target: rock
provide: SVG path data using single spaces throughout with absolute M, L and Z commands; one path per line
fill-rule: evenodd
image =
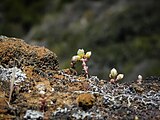
M 144 90 L 145 89 L 140 86 L 134 83 L 132 84 L 133 88 L 137 91 L 135 92 L 142 93 L 144 91 Z
M 6 68 L 16 67 L 21 69 L 22 70 L 26 73 L 29 71 L 30 74 L 31 72 L 31 71 L 41 75 L 41 76 L 45 77 L 45 76 L 44 72 L 48 70 L 55 70 L 55 71 L 59 69 L 59 66 L 56 54 L 49 50 L 43 47 L 33 46 L 26 43 L 21 39 L 16 38 L 12 38 L 6 37 L 1 36 L 0 39 L 0 65 L 1 65 Z
M 153 80 L 153 77 L 150 83 L 148 80 L 143 82 L 141 85 L 137 85 L 136 82 L 131 84 L 127 83 L 111 84 L 105 81 L 108 80 L 100 80 L 97 76 L 93 76 L 86 78 L 76 74 L 69 69 L 63 70 L 59 70 L 57 58 L 55 54 L 47 49 L 43 47 L 39 47 L 33 46 L 27 44 L 22 40 L 14 38 L 9 38 L 0 36 L 0 102 L 0 119 L 54 119 L 58 120 L 75 119 L 92 119 L 96 120 L 109 119 L 117 119 L 115 120 L 124 119 L 134 119 L 136 115 L 140 119 L 150 119 L 155 120 L 159 118 L 160 110 L 159 112 L 160 104 L 160 84 L 159 80 Z M 13 68 L 16 69 L 15 79 L 21 78 L 25 78 L 25 80 L 20 79 L 20 83 L 19 81 L 14 87 L 12 98 L 8 105 L 10 89 L 10 75 L 12 75 Z
M 83 93 L 85 94 L 80 94 L 77 98 L 77 103 L 80 108 L 81 106 L 83 110 L 85 110 L 90 109 L 93 105 L 95 101 L 95 97 L 91 94 L 87 93 Z
M 0 99 L 0 113 L 6 113 L 7 111 L 8 110 L 4 109 L 7 104 L 5 100 L 5 96 L 4 91 L 3 93 L 0 89 L 0 96 L 1 94 Z

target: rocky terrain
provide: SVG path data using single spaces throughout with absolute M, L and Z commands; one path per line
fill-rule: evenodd
M 114 120 L 160 120 L 160 77 L 152 76 L 146 78 L 142 80 L 142 84 L 138 84 L 135 79 L 133 83 L 110 83 L 108 78 L 102 80 L 97 77 L 91 75 L 87 78 L 81 74 L 76 72 L 76 70 L 70 68 L 61 70 L 59 69 L 59 65 L 56 54 L 45 48 L 44 47 L 32 46 L 24 42 L 23 40 L 15 38 L 9 38 L 1 35 L 0 40 L 0 119 L 11 119 L 15 120 L 24 119 L 41 120 L 39 119 L 62 120 L 83 120 L 81 119 L 90 120 L 107 120 L 105 119 Z M 15 83 L 12 85 L 11 83 Z

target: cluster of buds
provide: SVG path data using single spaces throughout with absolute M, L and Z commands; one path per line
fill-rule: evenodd
M 85 73 L 86 77 L 88 77 L 88 68 L 87 64 L 86 64 L 89 59 L 91 56 L 91 51 L 85 53 L 83 49 L 79 49 L 77 52 L 77 55 L 73 56 L 71 62 L 71 68 L 75 69 L 75 65 L 77 61 L 81 61 L 82 62 L 82 66 Z
M 123 79 L 124 75 L 125 74 L 118 74 L 117 70 L 114 68 L 110 71 L 109 77 L 110 79 L 110 83 L 114 83 L 122 79 Z

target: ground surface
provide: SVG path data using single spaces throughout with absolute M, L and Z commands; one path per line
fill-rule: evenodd
M 1 36 L 0 41 L 0 109 L 0 119 L 45 119 L 63 120 L 68 119 L 74 120 L 78 119 L 101 120 L 107 119 L 112 120 L 159 120 L 160 118 L 160 77 L 149 77 L 143 80 L 142 84 L 133 83 L 127 84 L 124 83 L 120 84 L 110 84 L 108 81 L 110 80 L 101 80 L 95 76 L 91 76 L 88 78 L 86 78 L 82 75 L 76 75 L 75 70 L 69 69 L 59 70 L 57 57 L 54 53 L 45 48 L 41 47 L 31 46 L 19 39 L 13 38 L 8 38 Z M 20 80 L 14 86 L 14 87 L 10 103 L 9 102 L 10 80 L 12 79 L 15 68 L 16 70 L 16 75 L 15 80 Z

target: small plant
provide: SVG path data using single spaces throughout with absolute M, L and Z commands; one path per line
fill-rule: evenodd
M 45 92 L 44 91 L 40 91 L 40 100 L 39 98 L 40 102 L 40 110 L 43 112 L 45 112 L 45 110 L 47 107 L 47 97 Z
M 110 71 L 109 77 L 110 79 L 110 83 L 114 83 L 122 79 L 123 79 L 124 75 L 125 74 L 118 74 L 117 70 L 114 68 Z
M 14 88 L 15 77 L 16 71 L 14 67 L 12 74 L 12 77 L 10 81 L 10 87 L 9 98 L 8 103 L 10 106 L 10 103 L 12 95 Z
M 45 112 L 47 108 L 47 94 L 46 96 L 47 92 L 46 94 L 46 88 L 44 84 L 38 84 L 36 87 L 40 96 L 39 103 L 40 107 L 40 111 Z
M 142 75 L 138 75 L 137 84 L 141 85 L 142 83 L 143 78 Z
M 90 51 L 85 54 L 84 50 L 83 49 L 79 49 L 77 52 L 77 55 L 73 56 L 71 62 L 71 68 L 75 69 L 75 65 L 77 61 L 81 61 L 82 62 L 82 66 L 86 76 L 87 78 L 89 76 L 88 72 L 88 68 L 87 64 L 86 64 L 89 59 L 91 56 L 91 51 Z

